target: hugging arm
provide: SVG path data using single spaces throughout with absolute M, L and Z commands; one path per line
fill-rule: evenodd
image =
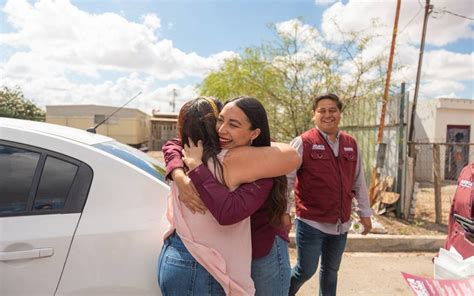
M 289 173 L 301 165 L 301 158 L 295 149 L 288 144 L 280 143 L 272 143 L 271 147 L 258 147 L 246 146 L 234 148 L 228 151 L 224 160 L 226 181 L 230 185 L 235 185 L 252 182 L 260 179 L 278 177 Z
M 217 181 L 206 166 L 202 164 L 188 173 L 200 197 L 211 213 L 221 225 L 228 225 L 236 223 L 250 216 L 263 205 L 270 193 L 273 185 L 272 179 L 262 179 L 252 183 L 243 184 L 234 191 L 229 191 L 229 189 Z
M 205 214 L 206 208 L 199 196 L 192 183 L 184 171 L 184 164 L 182 158 L 182 150 L 181 141 L 178 139 L 173 139 L 166 142 L 162 149 L 166 166 L 166 178 L 174 180 L 179 192 L 179 199 L 186 207 L 190 209 L 192 213 L 199 212 Z
M 182 160 L 182 155 L 183 157 L 182 150 L 183 150 L 181 140 L 176 138 L 166 142 L 162 147 L 162 152 L 164 156 L 164 160 L 166 165 L 166 179 L 173 179 L 171 174 L 174 169 L 180 168 L 184 168 L 184 164 Z

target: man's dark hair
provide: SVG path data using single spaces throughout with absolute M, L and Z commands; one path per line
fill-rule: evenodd
M 335 102 L 339 111 L 342 111 L 343 107 L 343 104 L 337 95 L 332 93 L 328 93 L 328 94 L 319 95 L 313 99 L 313 106 L 312 110 L 315 111 L 320 100 L 327 99 L 331 100 Z

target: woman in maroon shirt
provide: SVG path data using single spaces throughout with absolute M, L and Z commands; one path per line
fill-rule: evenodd
M 256 295 L 288 295 L 290 268 L 288 252 L 288 230 L 282 225 L 281 218 L 286 212 L 286 176 L 274 178 L 272 192 L 263 196 L 258 194 L 258 187 L 253 184 L 245 184 L 231 192 L 216 180 L 205 165 L 196 165 L 188 174 L 202 201 L 220 224 L 233 224 L 251 215 L 252 251 L 252 268 L 251 273 L 256 289 Z M 258 100 L 248 97 L 238 97 L 228 101 L 219 115 L 217 122 L 217 129 L 222 149 L 231 149 L 236 147 L 248 145 L 257 146 L 270 146 L 270 136 L 268 122 L 265 110 Z M 181 147 L 176 142 L 166 143 L 163 149 L 168 172 L 172 172 L 174 168 L 182 167 L 181 156 Z M 194 149 L 200 149 L 193 146 L 187 153 L 186 161 L 191 162 L 201 159 Z M 180 187 L 180 192 L 193 189 Z M 180 182 L 173 176 L 179 186 Z M 242 163 L 243 167 L 247 163 Z

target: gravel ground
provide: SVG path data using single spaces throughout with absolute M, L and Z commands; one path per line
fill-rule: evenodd
M 402 271 L 408 273 L 420 276 L 433 278 L 433 270 L 432 259 L 435 253 L 344 253 L 338 278 L 338 285 L 337 294 L 342 296 L 349 295 L 414 295 L 405 282 L 401 274 Z M 319 270 L 301 289 L 298 294 L 301 296 L 318 295 L 319 289 L 319 284 L 318 282 Z M 290 249 L 291 263 L 293 267 L 296 261 L 296 253 L 294 249 Z

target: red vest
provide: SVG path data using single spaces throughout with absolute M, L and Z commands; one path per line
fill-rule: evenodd
M 351 212 L 353 194 L 352 189 L 354 183 L 358 153 L 356 140 L 344 132 L 339 132 L 339 154 L 336 158 L 331 148 L 319 130 L 314 128 L 301 135 L 303 146 L 303 161 L 301 166 L 297 173 L 294 192 L 295 192 L 296 212 L 299 217 L 319 222 L 336 224 L 339 218 L 343 224 L 349 220 Z
M 465 259 L 474 255 L 474 245 L 467 241 L 464 236 L 464 229 L 454 219 L 454 212 L 460 215 L 474 220 L 474 190 L 473 186 L 474 180 L 474 162 L 472 162 L 463 169 L 458 179 L 458 185 L 453 199 L 449 217 L 448 236 L 445 243 L 445 249 L 449 250 L 452 245 L 463 257 Z

